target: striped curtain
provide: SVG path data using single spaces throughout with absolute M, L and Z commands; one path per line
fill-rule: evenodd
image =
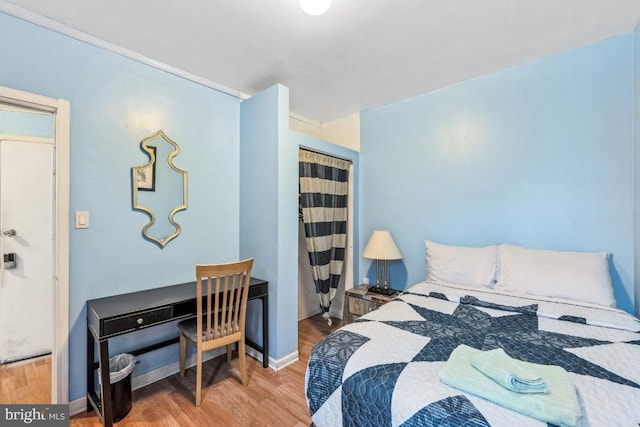
M 300 195 L 300 208 L 306 236 L 306 243 L 316 290 L 323 316 L 330 321 L 329 308 L 336 292 L 343 269 L 347 236 L 347 222 L 348 178 L 351 162 L 322 154 L 301 149 L 299 159 Z

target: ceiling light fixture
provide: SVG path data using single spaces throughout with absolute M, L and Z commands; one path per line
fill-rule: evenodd
M 324 14 L 329 8 L 331 6 L 332 0 L 299 0 L 299 4 L 303 11 L 310 15 L 314 16 L 318 16 Z

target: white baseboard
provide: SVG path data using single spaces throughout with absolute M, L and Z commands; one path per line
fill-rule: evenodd
M 156 369 L 133 377 L 132 380 L 132 389 L 135 390 L 166 378 L 179 372 L 179 362 L 175 362 Z M 296 351 L 278 360 L 269 357 L 269 367 L 277 371 L 295 362 L 299 359 L 298 351 Z M 81 397 L 70 402 L 69 411 L 70 416 L 76 415 L 86 411 L 87 407 L 86 397 Z M 207 361 L 226 353 L 226 349 L 224 347 L 212 350 L 204 354 L 203 361 Z M 245 352 L 250 356 L 262 362 L 262 354 L 248 345 Z M 196 359 L 195 354 L 191 354 L 186 361 L 186 367 L 190 368 L 195 365 Z
M 277 360 L 270 358 L 269 362 L 269 366 L 274 370 L 278 371 L 299 360 L 299 354 L 297 350 Z
M 82 397 L 69 402 L 69 416 L 73 416 L 84 412 L 87 410 L 87 401 L 86 397 Z
M 330 308 L 330 316 L 341 320 L 343 319 L 343 311 L 341 310 L 331 310 Z
M 318 311 L 310 313 L 304 314 L 299 314 L 298 318 L 298 322 L 314 316 L 322 313 L 320 309 Z M 343 319 L 343 312 L 341 311 L 334 310 L 330 310 L 330 316 L 341 320 Z
M 318 309 L 317 310 L 307 313 L 299 313 L 298 317 L 298 321 L 302 321 L 303 320 L 314 316 L 321 313 L 322 311 Z

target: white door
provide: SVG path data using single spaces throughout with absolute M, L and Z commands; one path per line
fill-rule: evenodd
M 54 160 L 53 139 L 24 137 L 19 140 L 0 140 L 0 248 L 2 268 L 0 272 L 0 364 L 52 352 L 54 320 L 53 312 L 54 302 L 53 219 L 54 201 Z M 4 254 L 15 254 L 15 268 L 9 269 L 4 259 Z

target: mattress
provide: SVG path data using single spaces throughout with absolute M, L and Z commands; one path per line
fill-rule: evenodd
M 533 363 L 561 366 L 568 372 L 576 389 L 581 411 L 581 426 L 638 426 L 640 422 L 640 320 L 620 310 L 594 305 L 584 305 L 569 301 L 510 294 L 487 290 L 469 289 L 443 283 L 421 282 L 411 287 L 393 301 L 330 334 L 313 347 L 306 372 L 305 391 L 313 423 L 318 427 L 361 426 L 427 426 L 431 425 L 500 426 L 546 426 L 546 423 L 503 407 L 479 397 L 459 391 L 440 382 L 438 375 L 453 350 L 462 344 L 481 350 L 503 349 L 513 358 Z

